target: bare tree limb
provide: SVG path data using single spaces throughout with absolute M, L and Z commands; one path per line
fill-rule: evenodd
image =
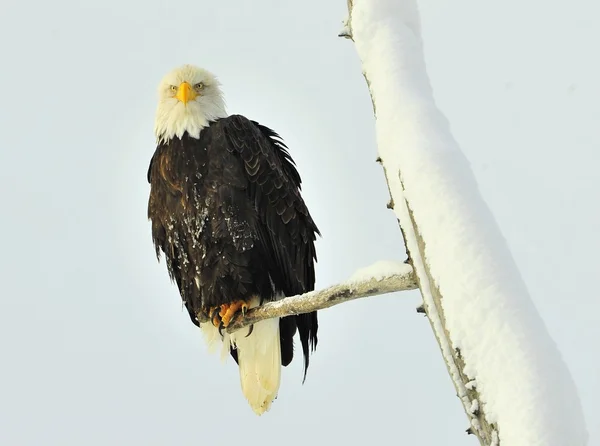
M 352 300 L 372 296 L 401 291 L 417 289 L 417 285 L 413 271 L 410 265 L 404 264 L 400 271 L 383 277 L 371 277 L 356 281 L 350 281 L 300 295 L 288 297 L 274 302 L 270 302 L 247 312 L 245 316 L 238 315 L 224 331 L 231 333 L 265 319 L 301 314 L 328 308 L 332 306 Z M 198 319 L 202 322 L 206 322 L 207 318 L 199 312 Z

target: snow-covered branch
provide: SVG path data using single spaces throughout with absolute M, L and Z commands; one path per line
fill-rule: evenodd
M 483 446 L 584 446 L 587 442 L 587 433 L 578 394 L 567 367 L 533 304 L 504 239 L 489 209 L 481 196 L 471 168 L 451 133 L 447 120 L 435 103 L 424 60 L 419 11 L 415 0 L 348 0 L 349 14 L 340 35 L 353 41 L 360 58 L 375 112 L 379 159 L 383 167 L 392 200 L 390 205 L 399 220 L 424 303 L 424 307 L 451 377 L 470 422 L 469 432 L 475 434 Z
M 225 331 L 230 333 L 265 319 L 301 314 L 324 309 L 348 301 L 366 297 L 401 291 L 417 289 L 412 267 L 406 263 L 384 262 L 379 262 L 369 267 L 358 271 L 346 282 L 300 295 L 287 297 L 277 301 L 267 303 L 257 308 L 249 310 L 245 316 L 237 316 L 230 324 Z M 199 315 L 201 323 L 207 320 L 204 316 Z

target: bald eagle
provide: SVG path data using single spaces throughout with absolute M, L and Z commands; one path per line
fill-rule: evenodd
M 159 84 L 159 98 L 155 122 L 157 145 L 148 170 L 149 193 L 148 215 L 152 228 L 152 237 L 158 259 L 164 254 L 169 275 L 176 284 L 192 322 L 200 327 L 210 346 L 221 343 L 224 354 L 229 353 L 238 364 L 242 390 L 253 411 L 260 415 L 269 409 L 278 392 L 282 366 L 289 365 L 294 356 L 293 337 L 298 331 L 304 359 L 304 380 L 309 363 L 309 354 L 317 347 L 317 312 L 262 321 L 249 328 L 229 335 L 223 330 L 237 313 L 286 296 L 301 294 L 314 289 L 316 253 L 314 243 L 319 232 L 301 196 L 301 179 L 286 146 L 277 133 L 267 127 L 240 115 L 227 115 L 220 84 L 214 75 L 202 68 L 186 65 L 169 72 Z M 199 313 L 207 317 L 210 322 L 199 322 Z

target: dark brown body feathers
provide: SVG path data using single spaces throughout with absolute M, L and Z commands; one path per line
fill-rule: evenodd
M 314 242 L 319 232 L 300 194 L 301 179 L 284 144 L 272 130 L 236 114 L 216 121 L 201 131 L 199 140 L 187 135 L 158 145 L 150 163 L 148 178 L 151 188 L 147 215 L 152 223 L 152 235 L 158 258 L 164 252 L 170 277 L 176 283 L 193 323 L 198 325 L 196 314 L 203 309 L 258 295 L 265 301 L 273 300 L 279 293 L 288 296 L 313 291 L 315 279 L 314 264 L 316 257 Z M 280 321 L 282 365 L 289 365 L 293 356 L 293 336 L 298 329 L 304 354 L 305 374 L 310 353 L 317 345 L 317 313 L 283 317 Z M 232 349 L 231 354 L 237 362 L 236 352 Z

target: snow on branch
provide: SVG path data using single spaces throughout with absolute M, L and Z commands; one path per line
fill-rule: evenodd
M 287 297 L 277 301 L 267 303 L 257 308 L 249 310 L 245 316 L 238 315 L 224 331 L 231 333 L 265 319 L 301 314 L 324 309 L 352 300 L 372 296 L 401 291 L 417 289 L 412 267 L 406 263 L 386 262 L 377 262 L 372 266 L 359 270 L 346 282 L 300 295 Z M 208 319 L 199 313 L 198 317 L 201 323 Z
M 424 307 L 451 377 L 470 423 L 469 431 L 485 446 L 585 446 L 588 437 L 578 393 L 567 366 L 533 303 L 504 238 L 480 192 L 469 163 L 451 133 L 448 121 L 436 105 L 425 64 L 419 11 L 416 0 L 348 0 L 349 16 L 340 35 L 353 41 L 360 59 L 375 113 L 379 159 L 383 167 L 392 200 L 390 205 L 399 220 L 408 252 L 424 302 Z

